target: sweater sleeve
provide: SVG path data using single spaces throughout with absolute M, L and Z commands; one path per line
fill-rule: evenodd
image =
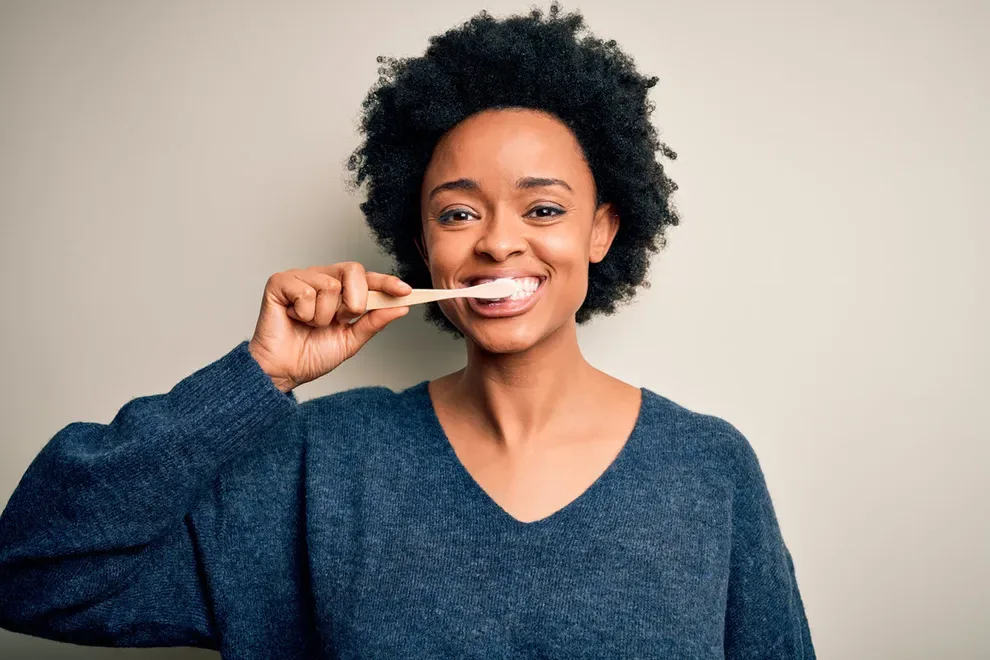
M 180 381 L 167 393 L 136 398 L 123 405 L 109 424 L 72 422 L 56 433 L 32 461 L 0 516 L 0 627 L 38 637 L 90 646 L 187 646 L 217 648 L 218 640 L 209 591 L 202 576 L 201 555 L 189 514 L 200 494 L 207 490 L 224 463 L 264 441 L 267 432 L 294 427 L 299 405 L 293 394 L 280 392 L 250 354 L 245 340 L 224 356 Z
M 748 441 L 739 433 L 736 489 L 733 504 L 733 526 L 724 639 L 725 657 L 729 660 L 812 660 L 816 657 L 791 555 L 783 539 L 764 475 L 754 450 Z

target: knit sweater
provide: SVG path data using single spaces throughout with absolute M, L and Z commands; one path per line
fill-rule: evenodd
M 730 422 L 686 409 L 645 387 L 635 427 L 616 459 L 585 492 L 557 512 L 536 522 L 521 522 L 499 507 L 461 465 L 436 415 L 425 381 L 397 392 L 385 387 L 359 387 L 302 402 L 278 390 L 249 352 L 247 340 L 163 393 L 131 399 L 108 424 L 73 422 L 58 431 L 34 458 L 0 516 L 0 628 L 86 646 L 190 646 L 216 649 L 230 659 L 355 658 L 534 658 L 814 659 L 815 655 L 790 553 L 782 536 L 759 462 L 748 440 Z

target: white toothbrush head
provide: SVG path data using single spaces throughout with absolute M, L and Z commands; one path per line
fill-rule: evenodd
M 512 278 L 501 278 L 471 288 L 475 290 L 471 297 L 487 299 L 501 299 L 512 295 L 519 289 L 519 285 Z

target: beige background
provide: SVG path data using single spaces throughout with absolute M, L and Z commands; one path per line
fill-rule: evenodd
M 681 158 L 670 166 L 684 220 L 651 270 L 652 287 L 615 317 L 597 320 L 580 330 L 582 345 L 591 362 L 617 376 L 734 423 L 757 449 L 797 571 L 819 657 L 842 659 L 988 657 L 988 463 L 990 336 L 988 245 L 988 4 L 980 2 L 680 2 L 588 0 L 563 6 L 581 9 L 597 35 L 618 40 L 646 73 L 658 75 L 655 122 Z M 375 55 L 420 55 L 428 39 L 486 7 L 498 16 L 527 10 L 528 2 L 441 0 L 427 2 L 24 1 L 0 3 L 0 203 L 3 291 L 0 502 L 5 503 L 31 460 L 54 433 L 73 420 L 108 422 L 127 399 L 162 392 L 252 334 L 266 277 L 279 270 L 352 259 L 387 270 L 343 182 L 344 160 L 357 143 L 355 128 L 361 99 L 376 77 Z M 366 383 L 401 387 L 460 368 L 463 345 L 435 332 L 414 309 L 333 374 L 299 389 L 302 400 Z M 6 658 L 215 657 L 210 651 L 86 649 L 0 631 L 0 655 Z

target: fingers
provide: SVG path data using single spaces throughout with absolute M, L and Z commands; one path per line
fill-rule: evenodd
M 382 291 L 391 295 L 407 295 L 413 288 L 396 276 L 366 270 L 365 274 L 369 290 Z M 338 279 L 342 279 L 343 272 L 353 264 L 363 269 L 360 263 L 352 262 L 342 262 L 335 264 L 314 266 L 308 270 L 324 273 Z
M 286 314 L 292 318 L 315 327 L 325 326 L 329 324 L 337 310 L 340 293 L 340 282 L 329 275 L 309 270 L 294 269 L 276 275 L 275 289 L 279 299 L 287 307 Z
M 384 292 L 391 295 L 400 296 L 408 295 L 412 291 L 412 287 L 396 276 L 374 272 L 367 272 L 367 280 L 370 289 Z
M 280 272 L 270 277 L 266 287 L 266 295 L 274 299 L 277 303 L 286 308 L 287 315 L 299 321 L 306 322 L 312 321 L 316 309 L 317 291 L 312 284 L 299 276 L 301 271 L 292 271 Z
M 358 262 L 345 262 L 340 265 L 340 277 L 342 284 L 342 298 L 337 313 L 337 318 L 341 321 L 348 321 L 358 317 L 365 313 L 366 309 L 368 293 L 368 283 L 364 267 Z
M 318 327 L 325 327 L 331 323 L 339 309 L 339 302 L 342 290 L 341 282 L 328 275 L 313 272 L 311 281 L 317 285 L 317 297 L 312 324 Z
M 389 308 L 373 310 L 365 314 L 349 326 L 351 350 L 355 352 L 359 349 L 386 326 L 393 321 L 407 314 L 409 310 L 408 306 Z
M 290 317 L 314 327 L 326 327 L 335 319 L 339 322 L 346 322 L 365 315 L 369 290 L 376 290 L 397 296 L 406 295 L 412 291 L 411 287 L 397 276 L 367 271 L 359 262 L 343 262 L 336 264 L 289 270 L 271 277 L 268 285 L 280 303 L 287 307 L 287 313 Z M 380 320 L 377 315 L 367 330 L 374 334 L 397 317 L 387 315 L 387 320 Z

